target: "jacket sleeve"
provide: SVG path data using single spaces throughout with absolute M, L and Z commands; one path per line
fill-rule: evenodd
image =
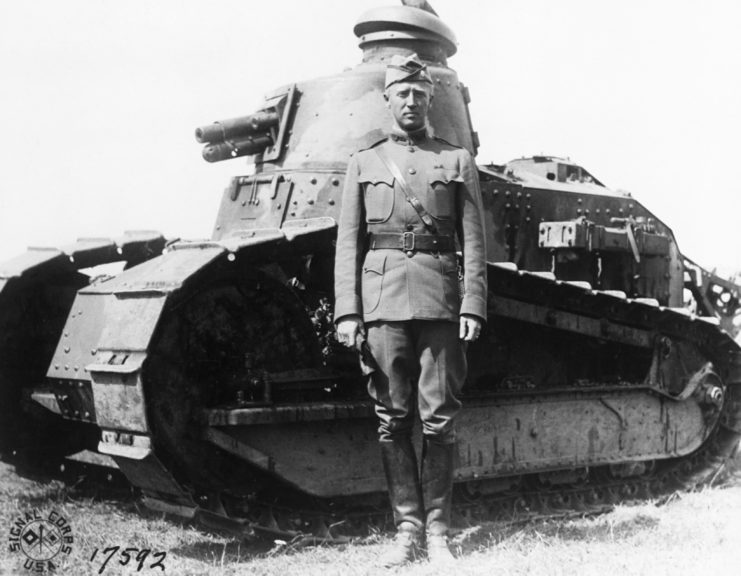
M 364 208 L 363 187 L 358 183 L 359 166 L 356 154 L 351 157 L 348 166 L 344 185 L 337 237 L 334 279 L 335 283 L 335 322 L 348 315 L 362 315 L 361 282 L 361 269 L 364 253 L 366 233 L 366 225 Z
M 458 228 L 457 232 L 463 253 L 464 273 L 464 293 L 460 313 L 477 316 L 485 321 L 487 316 L 486 242 L 483 221 L 483 204 L 477 170 L 473 158 L 467 150 L 461 150 L 459 158 L 459 170 L 463 180 L 459 188 L 459 193 L 457 197 Z

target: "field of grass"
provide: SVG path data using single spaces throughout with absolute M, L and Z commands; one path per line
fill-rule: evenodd
M 454 538 L 458 559 L 454 568 L 441 569 L 423 561 L 395 570 L 378 569 L 373 563 L 389 539 L 388 535 L 374 535 L 356 543 L 341 546 L 294 548 L 279 542 L 249 542 L 206 532 L 151 512 L 126 495 L 71 488 L 55 480 L 33 480 L 16 476 L 12 468 L 0 463 L 0 530 L 4 540 L 0 555 L 0 574 L 33 574 L 24 568 L 21 552 L 11 553 L 7 544 L 12 521 L 20 514 L 37 508 L 43 516 L 54 510 L 69 520 L 75 537 L 71 554 L 56 573 L 80 576 L 97 574 L 256 575 L 273 576 L 398 574 L 408 576 L 443 574 L 456 576 L 485 575 L 520 576 L 592 575 L 605 576 L 616 574 L 661 576 L 730 575 L 741 574 L 741 485 L 675 495 L 661 506 L 649 502 L 636 506 L 621 506 L 602 516 L 572 520 L 554 520 L 507 527 L 485 523 L 461 529 Z M 102 571 L 105 549 L 115 546 L 152 550 L 139 572 L 134 556 L 125 566 L 121 554 L 114 555 Z M 152 566 L 155 552 L 167 552 L 163 561 L 165 571 Z M 90 561 L 96 547 L 100 552 Z

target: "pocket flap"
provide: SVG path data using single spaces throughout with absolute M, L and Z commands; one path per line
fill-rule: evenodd
M 364 273 L 383 275 L 385 270 L 386 254 L 382 251 L 376 251 L 372 250 L 368 252 L 363 268 Z
M 430 170 L 428 178 L 429 183 L 440 182 L 447 184 L 451 182 L 463 182 L 463 178 L 459 174 L 458 170 L 454 169 L 439 169 Z
M 394 178 L 389 171 L 380 167 L 371 166 L 363 169 L 361 174 L 359 175 L 358 180 L 361 183 L 366 183 L 375 184 L 384 183 L 389 186 L 393 186 Z

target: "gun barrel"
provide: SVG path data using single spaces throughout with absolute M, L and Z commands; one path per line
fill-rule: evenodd
M 273 140 L 268 134 L 261 134 L 240 139 L 210 144 L 204 147 L 202 154 L 204 159 L 209 162 L 215 162 L 227 159 L 256 154 L 273 144 Z
M 232 139 L 237 139 L 264 130 L 268 130 L 270 127 L 279 125 L 280 118 L 278 113 L 274 111 L 261 111 L 248 116 L 218 121 L 206 126 L 198 127 L 195 131 L 195 137 L 197 141 L 201 143 L 216 144 Z

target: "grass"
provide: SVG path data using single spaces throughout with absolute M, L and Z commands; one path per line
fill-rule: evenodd
M 19 478 L 10 467 L 0 464 L 0 531 L 6 539 L 13 518 L 35 507 L 45 514 L 54 509 L 71 521 L 75 540 L 72 553 L 57 573 L 83 576 L 97 574 L 102 562 L 102 552 L 93 563 L 89 559 L 94 549 L 117 545 L 168 552 L 164 562 L 167 574 L 188 575 L 252 575 L 275 576 L 310 575 L 314 576 L 396 574 L 411 576 L 442 574 L 460 576 L 486 575 L 531 576 L 585 575 L 606 576 L 614 574 L 663 576 L 728 575 L 741 574 L 741 486 L 710 489 L 694 493 L 678 494 L 661 506 L 649 502 L 635 506 L 620 506 L 607 515 L 573 520 L 553 520 L 510 527 L 484 523 L 461 529 L 452 541 L 459 557 L 454 569 L 442 570 L 423 561 L 393 571 L 376 568 L 373 563 L 390 537 L 379 533 L 345 546 L 295 548 L 279 542 L 242 541 L 223 535 L 207 533 L 197 528 L 148 511 L 126 492 L 113 498 L 108 490 L 99 492 L 65 486 L 57 480 Z M 10 553 L 5 543 L 0 550 L 0 574 L 31 574 L 23 568 L 21 554 Z M 102 574 L 137 574 L 135 563 L 118 566 L 119 555 L 111 560 Z M 149 560 L 140 574 L 161 574 L 161 570 L 148 568 Z

